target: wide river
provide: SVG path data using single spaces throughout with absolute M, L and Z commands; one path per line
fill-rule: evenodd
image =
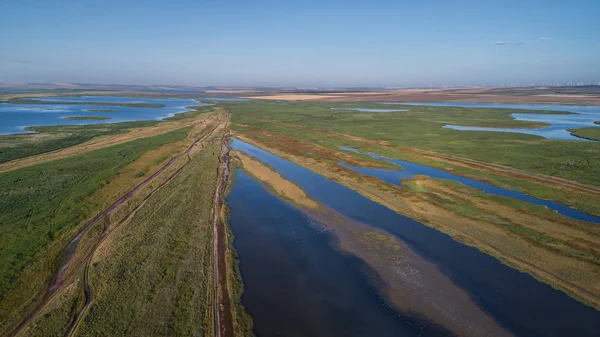
M 148 98 L 137 98 L 110 96 L 83 96 L 79 97 L 59 97 L 33 98 L 37 100 L 57 103 L 55 104 L 18 104 L 4 103 L 0 104 L 0 134 L 26 133 L 25 127 L 32 126 L 65 125 L 74 125 L 108 123 L 145 120 L 158 120 L 172 116 L 178 113 L 187 111 L 186 107 L 208 105 L 192 99 Z M 158 104 L 164 105 L 164 107 L 155 108 L 151 107 L 131 107 L 85 104 L 65 104 L 69 102 L 94 103 L 135 103 Z M 104 116 L 110 118 L 105 120 L 68 120 L 63 118 L 73 116 Z M 114 112 L 91 112 L 87 110 L 114 110 Z
M 235 236 L 234 245 L 239 254 L 241 275 L 244 282 L 243 304 L 254 319 L 256 333 L 260 336 L 428 336 L 451 335 L 461 328 L 460 323 L 483 324 L 497 335 L 544 336 L 597 336 L 600 329 L 600 312 L 577 301 L 528 275 L 502 264 L 498 260 L 418 222 L 398 214 L 341 185 L 256 147 L 235 139 L 231 148 L 257 158 L 305 190 L 310 197 L 352 221 L 360 222 L 394 235 L 409 252 L 417 254 L 420 263 L 408 265 L 398 264 L 394 272 L 399 275 L 416 275 L 428 273 L 437 277 L 436 282 L 422 278 L 416 296 L 421 296 L 422 301 L 408 302 L 405 310 L 394 309 L 381 289 L 389 289 L 375 275 L 374 269 L 381 270 L 380 266 L 370 265 L 352 255 L 340 250 L 340 239 L 333 230 L 299 209 L 269 193 L 264 186 L 239 170 L 227 200 L 231 210 L 230 225 Z M 460 319 L 456 324 L 436 324 L 444 314 Z M 436 288 L 444 286 L 457 289 L 451 292 L 438 292 Z M 465 293 L 469 299 L 466 303 L 457 293 Z M 479 318 L 464 314 L 465 310 L 475 313 Z M 446 309 L 440 314 L 440 305 Z M 433 273 L 427 266 L 434 266 Z

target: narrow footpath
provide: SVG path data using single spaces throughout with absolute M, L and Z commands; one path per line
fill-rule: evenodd
M 228 127 L 222 139 L 219 171 L 219 179 L 215 195 L 213 213 L 214 213 L 213 226 L 213 240 L 214 292 L 214 329 L 216 337 L 233 337 L 233 320 L 231 310 L 230 298 L 227 285 L 227 271 L 224 240 L 225 232 L 224 228 L 225 224 L 222 217 L 223 197 L 226 190 L 228 180 L 230 175 L 229 136 L 229 130 Z

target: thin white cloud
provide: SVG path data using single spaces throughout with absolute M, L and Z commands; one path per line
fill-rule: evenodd
M 510 42 L 504 41 L 498 41 L 494 43 L 494 46 L 518 46 L 523 45 L 526 43 L 523 41 Z
M 551 40 L 551 38 L 547 37 L 542 37 L 538 40 L 544 41 Z

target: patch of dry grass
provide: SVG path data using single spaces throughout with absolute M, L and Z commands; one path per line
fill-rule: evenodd
M 299 186 L 285 179 L 278 173 L 266 165 L 240 152 L 232 151 L 232 155 L 237 157 L 241 160 L 244 170 L 257 179 L 267 184 L 274 189 L 276 193 L 293 202 L 305 207 L 312 208 L 317 208 L 318 204 L 310 198 L 307 195 Z

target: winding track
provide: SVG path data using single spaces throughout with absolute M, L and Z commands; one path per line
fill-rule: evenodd
M 8 334 L 8 336 L 14 336 L 26 326 L 39 312 L 65 283 L 65 274 L 71 262 L 79 242 L 88 230 L 104 218 L 109 218 L 111 213 L 121 205 L 130 199 L 142 188 L 151 182 L 166 169 L 172 165 L 175 161 L 183 156 L 187 156 L 187 162 L 144 199 L 144 201 L 152 195 L 159 189 L 174 178 L 190 162 L 190 158 L 189 154 L 194 147 L 212 136 L 215 131 L 220 127 L 223 121 L 219 118 L 216 126 L 209 132 L 195 141 L 183 152 L 173 157 L 164 165 L 158 170 L 120 198 L 95 217 L 71 240 L 67 246 L 65 256 L 65 261 L 62 266 L 57 272 L 53 282 L 47 288 L 41 302 L 31 310 L 17 327 Z M 68 336 L 71 336 L 75 331 L 77 326 L 90 304 L 93 297 L 88 281 L 88 273 L 89 262 L 94 252 L 98 246 L 108 234 L 108 225 L 105 229 L 92 251 L 85 259 L 85 270 L 84 281 L 85 303 L 83 308 L 81 309 L 69 331 Z M 141 203 L 120 222 L 121 223 L 127 220 L 141 205 Z M 199 126 L 203 125 L 212 119 L 210 116 L 200 122 Z
M 221 154 L 219 158 L 219 170 L 220 174 L 217 187 L 215 194 L 213 213 L 214 213 L 213 224 L 213 265 L 214 269 L 213 273 L 214 313 L 214 335 L 217 337 L 228 337 L 233 336 L 233 322 L 230 299 L 228 291 L 225 255 L 224 236 L 224 221 L 221 216 L 221 211 L 223 204 L 223 196 L 225 192 L 230 173 L 229 138 L 229 131 L 227 123 L 226 125 L 226 132 L 223 136 L 221 143 Z M 219 297 L 219 289 L 222 293 Z

